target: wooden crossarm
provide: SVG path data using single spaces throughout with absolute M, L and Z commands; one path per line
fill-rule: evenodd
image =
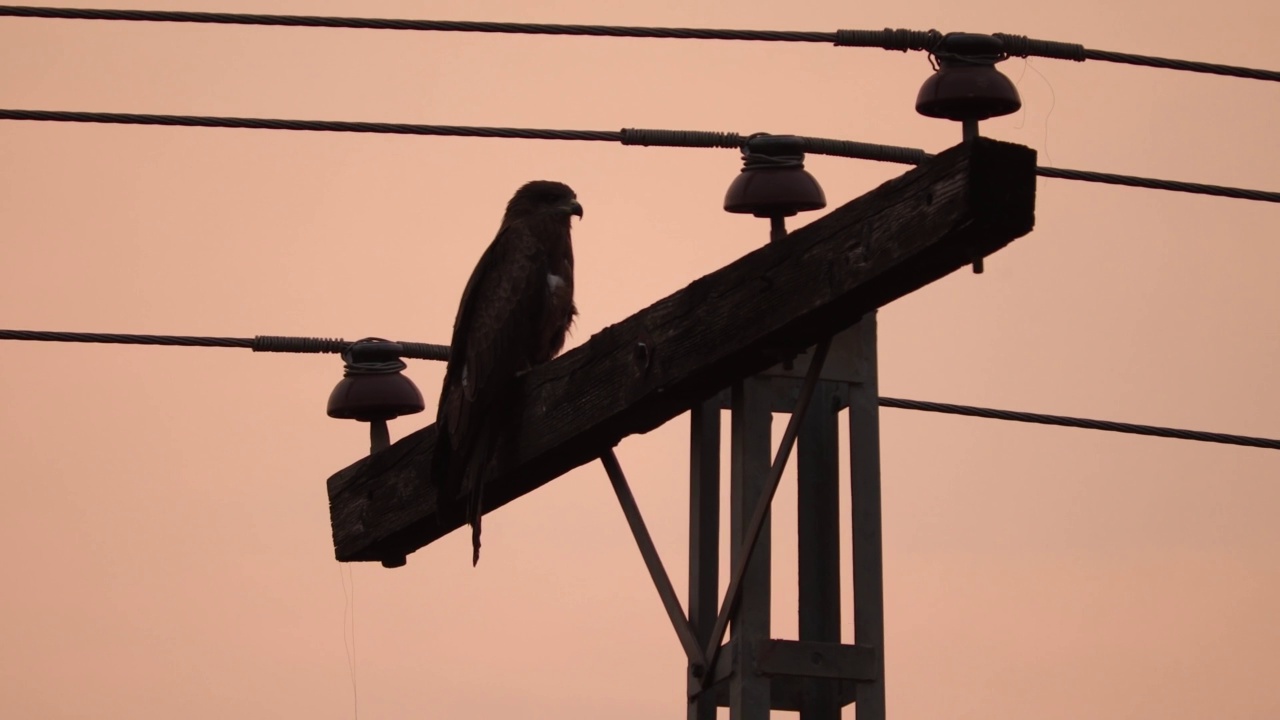
M 992 253 L 1033 229 L 1036 153 L 1026 147 L 979 138 L 942 153 L 776 242 L 758 249 L 594 335 L 589 341 L 527 374 L 522 382 L 523 422 L 511 467 L 499 469 L 485 486 L 485 509 L 491 511 L 598 457 L 628 435 L 650 431 L 742 377 L 756 373 L 854 324 L 861 316 Z M 336 558 L 341 561 L 371 561 L 407 555 L 464 524 L 464 501 L 439 496 L 429 470 L 436 434 L 432 424 L 333 475 L 328 483 Z

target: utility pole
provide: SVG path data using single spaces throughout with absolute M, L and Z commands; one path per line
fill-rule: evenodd
M 601 458 L 688 660 L 688 718 L 711 720 L 717 706 L 729 706 L 732 720 L 766 719 L 771 709 L 800 711 L 803 720 L 832 720 L 855 699 L 858 720 L 884 719 L 884 642 L 875 310 L 1007 245 L 1031 230 L 1034 222 L 1035 154 L 1028 148 L 977 137 L 958 145 L 791 234 L 773 233 L 775 240 L 595 335 L 588 342 L 525 375 L 522 385 L 524 415 L 510 466 L 496 468 L 484 488 L 489 513 L 577 467 Z M 432 424 L 335 474 L 328 481 L 335 552 L 338 561 L 401 561 L 405 556 L 465 524 L 465 498 L 444 496 L 430 473 L 436 431 Z M 689 587 L 687 615 L 655 550 L 612 448 L 626 435 L 646 432 L 691 409 Z M 769 506 L 793 444 L 798 437 L 800 640 L 775 640 L 769 635 Z M 849 552 L 854 582 L 854 638 L 842 644 L 840 629 L 837 412 L 849 409 L 853 546 Z M 719 434 L 723 409 L 730 414 L 730 583 L 722 601 L 719 594 Z M 771 412 L 790 415 L 778 456 L 769 459 Z

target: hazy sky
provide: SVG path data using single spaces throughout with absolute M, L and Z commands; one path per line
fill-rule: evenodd
M 342 372 L 336 356 L 256 355 L 247 351 L 0 342 L 0 443 L 5 461 L 0 536 L 10 559 L 0 600 L 0 716 L 8 718 L 352 718 L 354 672 L 361 718 L 678 718 L 684 711 L 685 662 L 599 464 L 586 466 L 486 518 L 484 560 L 473 570 L 466 531 L 429 546 L 398 570 L 334 562 L 324 480 L 367 452 L 367 427 L 325 417 L 325 399 Z M 580 317 L 570 346 L 767 241 L 766 222 L 721 211 L 722 194 L 741 166 L 734 151 L 636 148 L 605 144 L 55 124 L 0 121 L 0 328 L 204 335 L 314 335 L 447 342 L 459 292 L 516 186 L 539 177 L 572 184 L 587 211 L 575 229 Z M 1280 453 L 888 410 L 882 412 L 888 705 L 892 718 L 1274 718 L 1280 716 Z M 826 46 L 120 23 L 0 18 L 0 107 L 615 130 L 636 127 L 806 134 L 940 150 L 960 140 L 956 125 L 915 115 L 913 98 L 930 71 L 925 55 Z M 1035 231 L 987 261 L 987 274 L 957 273 L 881 311 L 881 391 L 886 395 L 1280 437 L 1277 205 L 1041 179 Z M 1275 2 L 657 2 L 639 3 L 382 0 L 129 0 L 123 7 L 454 19 L 813 30 L 892 27 L 1017 33 L 1104 49 L 1280 69 Z M 1280 190 L 1275 137 L 1280 85 L 1097 63 L 1039 60 L 1003 63 L 1023 94 L 1024 112 L 983 124 L 984 134 L 1034 147 L 1047 165 Z M 686 419 L 622 443 L 618 451 L 672 577 L 686 576 Z M 785 479 L 774 507 L 775 636 L 795 637 L 794 479 Z M 905 171 L 901 166 L 813 156 L 808 163 L 834 207 Z M 428 412 L 392 423 L 397 438 L 430 422 L 443 366 L 414 360 L 408 372 L 427 396 Z

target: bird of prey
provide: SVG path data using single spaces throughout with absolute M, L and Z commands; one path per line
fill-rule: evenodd
M 467 492 L 467 518 L 472 528 L 473 566 L 479 559 L 483 483 L 489 469 L 505 451 L 504 440 L 518 431 L 517 378 L 529 369 L 554 357 L 561 349 L 577 311 L 573 299 L 574 282 L 570 216 L 584 216 L 574 191 L 563 183 L 538 180 L 522 185 L 510 200 L 496 236 L 482 256 L 465 287 L 455 321 L 450 354 L 438 408 L 436 445 L 432 473 L 443 496 L 452 501 Z

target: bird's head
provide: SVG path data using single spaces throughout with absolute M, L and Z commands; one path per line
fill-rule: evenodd
M 566 221 L 571 214 L 583 218 L 583 209 L 571 187 L 556 181 L 537 180 L 526 183 L 517 191 L 508 204 L 506 212 L 507 217 L 524 216 L 536 213 L 549 213 L 563 215 Z

